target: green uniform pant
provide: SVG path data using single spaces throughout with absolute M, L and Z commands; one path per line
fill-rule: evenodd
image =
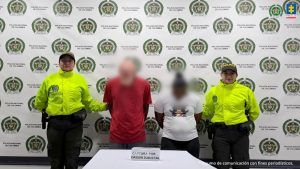
M 78 163 L 80 152 L 81 142 L 83 130 L 83 123 L 80 121 L 76 121 L 69 119 L 54 119 L 54 118 L 49 120 L 47 129 L 48 147 L 48 156 L 51 160 L 51 169 L 64 169 L 78 169 Z
M 216 127 L 214 132 L 214 136 L 212 142 L 213 156 L 215 163 L 216 161 L 216 165 L 215 167 L 219 169 L 229 169 L 232 165 L 233 169 L 249 169 L 249 135 L 242 132 L 237 128 L 230 128 Z

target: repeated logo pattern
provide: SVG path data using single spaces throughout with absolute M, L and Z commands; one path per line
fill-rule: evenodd
M 203 102 L 205 95 L 211 87 L 218 83 L 223 64 L 236 64 L 238 71 L 238 83 L 249 87 L 255 94 L 261 111 L 261 115 L 255 124 L 250 136 L 250 156 L 254 159 L 267 159 L 272 158 L 297 160 L 300 147 L 296 139 L 299 139 L 300 83 L 300 38 L 299 34 L 300 0 L 267 1 L 239 0 L 224 2 L 213 0 L 152 0 L 140 1 L 104 0 L 85 2 L 77 0 L 66 0 L 42 1 L 37 4 L 31 0 L 7 0 L 0 4 L 0 80 L 1 86 L 0 105 L 1 139 L 0 143 L 2 150 L 0 155 L 46 156 L 46 133 L 41 129 L 40 114 L 34 107 L 35 95 L 45 77 L 58 70 L 58 59 L 60 54 L 71 51 L 75 54 L 76 64 L 75 71 L 79 73 L 86 78 L 91 95 L 97 100 L 102 99 L 108 81 L 117 71 L 117 64 L 122 58 L 127 57 L 133 58 L 141 75 L 149 82 L 153 101 L 167 88 L 175 72 L 182 71 L 189 82 L 189 89 L 197 94 Z M 84 124 L 84 134 L 81 146 L 81 152 L 86 156 L 93 156 L 99 148 L 107 147 L 111 120 L 109 112 L 90 114 Z M 154 117 L 153 109 L 151 105 L 149 115 L 145 122 L 145 130 L 147 134 L 147 145 L 159 147 L 161 130 Z M 197 124 L 202 149 L 210 149 L 210 143 L 207 139 L 207 126 L 204 119 Z M 286 6 L 292 3 L 297 6 L 294 20 L 286 18 L 288 12 Z M 62 91 L 55 85 L 50 88 L 49 93 L 56 93 Z M 203 158 L 212 158 L 209 154 L 203 153 Z M 214 97 L 213 102 L 221 98 Z M 2 154 L 9 151 L 13 154 Z

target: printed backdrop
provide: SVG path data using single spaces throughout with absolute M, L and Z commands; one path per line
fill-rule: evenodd
M 0 4 L 0 98 L 1 102 L 0 113 L 1 130 L 0 135 L 0 156 L 46 156 L 46 131 L 42 130 L 40 121 L 41 115 L 33 107 L 35 95 L 43 79 L 49 74 L 58 70 L 58 59 L 60 54 L 67 51 L 71 51 L 75 54 L 77 62 L 76 70 L 86 78 L 89 84 L 90 91 L 95 99 L 101 100 L 106 81 L 116 73 L 117 63 L 124 57 L 133 57 L 140 69 L 140 73 L 151 83 L 152 96 L 154 101 L 162 90 L 166 89 L 173 76 L 172 71 L 183 70 L 191 83 L 191 89 L 197 93 L 203 101 L 205 92 L 218 83 L 219 79 L 220 68 L 223 63 L 233 63 L 237 64 L 239 76 L 237 81 L 251 88 L 254 92 L 260 105 L 261 115 L 255 123 L 256 127 L 250 137 L 250 151 L 252 159 L 299 160 L 300 150 L 299 138 L 300 132 L 300 21 L 297 14 L 290 18 L 286 13 L 286 4 L 293 3 L 299 6 L 300 0 L 260 0 L 163 0 L 91 0 L 87 1 L 73 0 L 44 1 L 34 0 L 2 0 Z M 84 132 L 81 157 L 92 157 L 99 149 L 108 147 L 108 141 L 110 117 L 108 112 L 90 114 L 84 124 Z M 148 146 L 159 146 L 160 142 L 161 132 L 154 118 L 153 106 L 151 106 L 149 116 L 146 121 L 147 141 Z M 206 126 L 203 120 L 198 126 L 202 158 L 211 158 L 211 142 L 207 139 Z M 296 10 L 299 15 L 299 8 L 289 7 L 289 12 Z

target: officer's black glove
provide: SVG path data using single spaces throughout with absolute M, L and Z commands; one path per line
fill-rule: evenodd
M 241 132 L 247 135 L 249 135 L 251 130 L 254 128 L 254 125 L 252 121 L 250 120 L 244 123 L 240 124 L 239 129 Z
M 207 119 L 206 122 L 207 127 L 208 139 L 212 140 L 214 131 L 214 124 L 212 123 Z
M 82 109 L 77 112 L 73 114 L 73 119 L 76 121 L 84 121 L 86 119 L 87 115 L 87 111 L 84 109 Z
M 45 110 L 44 108 L 42 111 L 42 116 L 41 120 L 42 124 L 42 129 L 46 129 L 46 124 L 48 121 L 48 115 Z

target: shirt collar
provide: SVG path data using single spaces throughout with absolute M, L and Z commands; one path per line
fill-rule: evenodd
M 234 87 L 237 83 L 237 81 L 235 81 L 235 82 L 231 84 L 227 84 L 223 83 L 223 82 L 221 79 L 219 84 L 223 87 L 224 87 L 228 88 L 226 87 L 230 88 Z
M 60 75 L 64 77 L 69 77 L 73 75 L 74 73 L 73 69 L 72 71 L 67 71 L 69 72 L 64 71 L 61 69 L 60 68 L 58 72 L 59 74 Z

